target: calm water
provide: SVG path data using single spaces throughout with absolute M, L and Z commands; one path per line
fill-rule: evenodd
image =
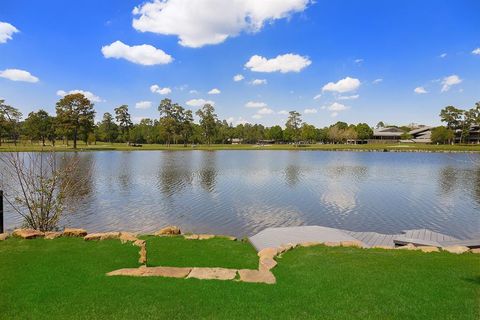
M 414 228 L 427 228 L 462 238 L 480 236 L 480 155 L 419 153 L 386 153 L 291 151 L 225 151 L 153 152 L 96 152 L 67 155 L 80 157 L 82 165 L 93 170 L 88 181 L 89 190 L 76 212 L 68 216 L 61 224 L 82 227 L 92 231 L 125 230 L 151 232 L 167 224 L 175 224 L 187 231 L 248 236 L 269 227 L 309 225 L 322 225 L 360 231 L 372 231 L 391 233 Z M 6 222 L 8 229 L 20 225 L 20 220 L 7 205 L 6 210 Z

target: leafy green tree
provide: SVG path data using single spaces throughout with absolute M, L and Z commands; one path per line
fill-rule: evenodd
M 368 124 L 364 123 L 360 123 L 356 125 L 355 130 L 357 133 L 358 139 L 363 140 L 371 139 L 373 136 L 373 131 Z
M 170 145 L 171 141 L 175 139 L 175 135 L 179 133 L 179 124 L 181 111 L 181 107 L 177 104 L 173 104 L 171 100 L 167 98 L 162 100 L 159 105 L 158 110 L 160 114 L 160 127 L 162 135 L 165 136 L 166 145 Z
M 118 135 L 118 126 L 114 121 L 112 114 L 108 112 L 106 112 L 103 116 L 102 122 L 98 124 L 99 137 L 101 141 L 103 141 L 111 143 L 117 139 Z
M 269 139 L 277 141 L 282 141 L 283 139 L 283 130 L 280 125 L 276 125 L 274 126 L 273 126 L 266 131 L 266 135 L 267 139 Z
M 409 140 L 413 138 L 413 137 L 409 132 L 405 132 L 401 134 L 400 138 L 403 140 Z
M 26 133 L 30 139 L 34 140 L 38 140 L 42 141 L 42 146 L 45 146 L 45 142 L 48 138 L 50 141 L 55 134 L 54 122 L 54 118 L 50 116 L 47 111 L 41 110 L 37 111 L 39 112 L 31 112 L 25 120 L 24 123 L 24 128 Z
M 301 139 L 309 143 L 315 142 L 317 138 L 317 132 L 315 126 L 305 123 L 303 123 L 301 127 Z
M 193 133 L 193 114 L 191 110 L 182 110 L 180 121 L 180 134 L 181 134 L 183 141 L 185 147 L 190 140 L 190 138 Z
M 385 126 L 385 125 L 383 121 L 381 121 L 377 123 L 376 127 L 377 129 L 382 128 L 386 127 Z
M 130 130 L 133 126 L 133 124 L 131 120 L 131 115 L 129 114 L 128 105 L 122 105 L 114 109 L 115 113 L 115 118 L 119 126 L 120 130 L 123 140 L 130 144 L 130 135 L 129 137 Z
M 196 112 L 196 114 L 200 119 L 200 124 L 204 138 L 208 145 L 210 145 L 214 136 L 216 132 L 217 126 L 217 117 L 214 107 L 210 104 L 205 104 L 201 109 Z
M 453 106 L 448 106 L 443 109 L 442 109 L 440 113 L 441 121 L 446 123 L 447 124 L 447 128 L 454 130 L 458 128 L 459 128 L 462 118 L 464 111 Z
M 18 131 L 18 127 L 22 114 L 19 110 L 15 108 L 5 104 L 5 100 L 0 100 L 0 147 L 2 143 L 2 137 L 8 134 L 14 140 L 15 146 L 19 135 Z
M 296 111 L 291 111 L 290 110 L 288 119 L 286 123 L 286 128 L 285 132 L 295 144 L 297 144 L 300 136 L 300 128 L 302 124 L 301 114 Z
M 433 129 L 432 130 L 431 135 L 431 139 L 432 143 L 441 144 L 450 144 L 453 140 L 455 136 L 455 135 L 454 131 L 444 126 L 440 126 Z
M 57 117 L 59 124 L 63 125 L 65 129 L 73 133 L 74 150 L 77 148 L 77 141 L 81 130 L 85 134 L 91 131 L 94 125 L 94 116 L 95 118 L 94 104 L 89 101 L 82 93 L 68 94 L 57 102 L 56 107 Z

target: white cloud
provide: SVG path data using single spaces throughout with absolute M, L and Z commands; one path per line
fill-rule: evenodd
M 320 94 L 318 94 L 314 96 L 313 99 L 316 100 L 320 99 L 322 95 Z
M 260 102 L 250 101 L 245 104 L 245 107 L 250 108 L 260 108 L 267 107 L 267 104 L 263 102 Z
M 275 112 L 271 109 L 266 107 L 264 108 L 263 108 L 257 111 L 257 114 L 264 115 L 272 114 Z
M 251 81 L 251 84 L 254 85 L 263 85 L 267 84 L 267 80 L 265 79 L 253 79 L 255 80 Z
M 357 93 L 356 95 L 344 96 L 338 96 L 337 99 L 340 100 L 354 100 L 359 98 L 359 96 Z
M 447 57 L 447 53 L 441 53 L 443 54 L 439 54 L 441 55 L 438 57 L 443 58 Z
M 234 122 L 235 120 L 235 118 L 234 117 L 230 117 L 226 119 L 226 122 L 229 124 Z
M 280 110 L 282 111 L 277 112 L 277 114 L 282 115 L 288 115 L 289 113 L 289 112 L 285 110 Z
M 418 94 L 424 94 L 428 93 L 424 87 L 416 87 L 414 90 L 415 93 Z
M 211 95 L 216 95 L 221 93 L 221 92 L 218 88 L 214 88 L 207 93 Z
M 150 101 L 140 101 L 135 104 L 135 108 L 138 109 L 147 109 L 151 108 L 152 104 L 152 102 Z
M 441 81 L 442 87 L 441 92 L 445 92 L 447 91 L 453 86 L 461 83 L 464 80 L 460 79 L 457 75 L 453 75 L 443 78 L 443 80 Z
M 311 64 L 311 61 L 306 57 L 301 56 L 296 54 L 288 53 L 290 54 L 278 55 L 277 57 L 270 59 L 257 55 L 252 56 L 249 61 L 244 66 L 248 68 L 252 71 L 259 72 L 279 72 L 283 73 L 292 72 L 299 72 L 303 69 Z
M 313 108 L 308 108 L 304 110 L 304 113 L 307 114 L 315 114 L 319 111 L 317 109 Z
M 38 82 L 39 80 L 38 78 L 30 74 L 30 72 L 24 70 L 16 69 L 5 69 L 7 70 L 0 71 L 0 77 L 11 80 L 12 81 L 18 81 L 34 83 Z
M 161 94 L 162 95 L 166 95 L 171 93 L 172 91 L 169 87 L 165 87 L 163 88 L 155 84 L 150 87 L 150 91 L 153 93 Z
M 311 0 L 271 0 L 267 1 L 249 0 L 152 0 L 134 8 L 133 12 L 134 17 L 132 24 L 135 29 L 142 32 L 151 32 L 166 35 L 178 35 L 180 45 L 197 48 L 206 45 L 218 44 L 224 42 L 227 38 L 235 36 L 244 31 L 253 33 L 261 30 L 264 24 L 279 19 L 288 18 L 292 13 L 304 11 Z
M 241 117 L 239 117 L 237 121 L 236 120 L 235 125 L 239 125 L 242 124 L 244 125 L 250 123 L 250 122 Z
M 238 74 L 234 76 L 233 79 L 235 82 L 238 82 L 243 80 L 244 78 L 244 76 L 240 74 Z
M 189 93 L 192 94 L 198 94 L 198 91 L 196 90 L 190 90 Z
M 80 90 L 76 89 L 77 90 L 72 90 L 67 92 L 63 90 L 58 90 L 56 94 L 59 96 L 63 97 L 70 94 L 75 94 L 79 93 L 84 95 L 86 98 L 92 102 L 101 102 L 103 101 L 100 97 L 89 91 Z
M 189 106 L 196 107 L 202 107 L 206 104 L 215 105 L 215 102 L 211 100 L 199 99 L 192 99 L 190 100 L 189 100 L 185 103 Z
M 322 89 L 322 91 L 330 91 L 334 92 L 343 93 L 357 90 L 361 84 L 361 83 L 358 79 L 349 77 L 345 77 L 347 78 L 342 79 L 335 83 L 331 82 L 325 85 Z
M 19 30 L 15 27 L 9 23 L 5 22 L 0 22 L 0 43 L 6 43 L 7 41 L 12 39 L 12 35 L 15 33 L 19 32 Z
M 476 55 L 480 55 L 480 47 L 475 49 L 472 51 L 472 54 Z
M 138 64 L 149 66 L 153 65 L 166 64 L 170 63 L 174 60 L 170 55 L 166 54 L 163 50 L 155 48 L 154 46 L 144 44 L 142 45 L 130 46 L 125 44 L 120 41 L 116 41 L 111 44 L 106 46 L 103 46 L 101 50 L 105 58 L 125 59 L 131 62 Z
M 365 60 L 361 59 L 356 59 L 355 62 L 356 64 L 360 64 Z
M 383 79 L 379 78 L 377 79 L 376 79 L 371 83 L 376 84 L 383 82 Z
M 263 118 L 263 116 L 259 114 L 255 114 L 251 117 L 254 119 L 259 119 Z
M 349 109 L 349 107 L 339 103 L 335 102 L 326 108 L 330 111 L 332 111 L 336 112 L 343 111 Z

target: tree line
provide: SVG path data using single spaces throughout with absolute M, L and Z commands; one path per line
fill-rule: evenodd
M 83 141 L 87 144 L 94 144 L 98 141 L 111 143 L 120 142 L 131 144 L 153 143 L 164 144 L 226 144 L 238 139 L 243 143 L 255 143 L 272 141 L 288 143 L 344 143 L 348 140 L 365 140 L 373 138 L 373 130 L 367 123 L 349 124 L 340 121 L 328 127 L 318 128 L 302 120 L 301 114 L 295 111 L 290 112 L 284 128 L 278 125 L 267 127 L 260 124 L 239 124 L 235 126 L 225 120 L 219 119 L 212 105 L 206 104 L 194 113 L 199 119 L 198 123 L 194 122 L 194 115 L 192 111 L 185 108 L 169 99 L 163 99 L 158 106 L 159 117 L 155 119 L 143 119 L 137 124 L 133 123 L 128 105 L 122 105 L 109 112 L 104 113 L 101 122 L 95 123 L 95 105 L 80 93 L 65 95 L 56 104 L 56 115 L 51 115 L 43 109 L 31 113 L 22 121 L 22 113 L 17 109 L 6 104 L 4 100 L 0 100 L 0 146 L 4 140 L 16 144 L 20 140 L 29 140 L 45 145 L 48 141 L 52 146 L 60 139 L 67 145 L 72 141 L 73 148 L 77 148 L 77 141 Z M 441 120 L 447 123 L 447 127 L 438 127 L 431 133 L 436 142 L 445 143 L 452 142 L 456 131 L 461 130 L 461 143 L 467 138 L 470 125 L 479 124 L 480 102 L 475 107 L 466 111 L 449 106 L 441 111 Z M 400 127 L 406 134 L 401 138 L 408 138 L 409 127 Z M 387 127 L 382 121 L 376 127 Z

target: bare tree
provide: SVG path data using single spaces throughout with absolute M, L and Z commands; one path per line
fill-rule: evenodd
M 63 214 L 68 210 L 72 210 L 75 206 L 75 201 L 81 199 L 78 195 L 85 194 L 84 190 L 86 185 L 84 177 L 90 173 L 86 172 L 79 172 L 78 158 L 74 155 L 67 157 L 57 157 L 55 151 L 50 152 L 28 153 L 13 152 L 0 155 L 0 162 L 3 166 L 3 176 L 6 200 L 12 207 L 14 211 L 23 217 L 26 226 L 41 231 L 51 231 L 56 229 Z

